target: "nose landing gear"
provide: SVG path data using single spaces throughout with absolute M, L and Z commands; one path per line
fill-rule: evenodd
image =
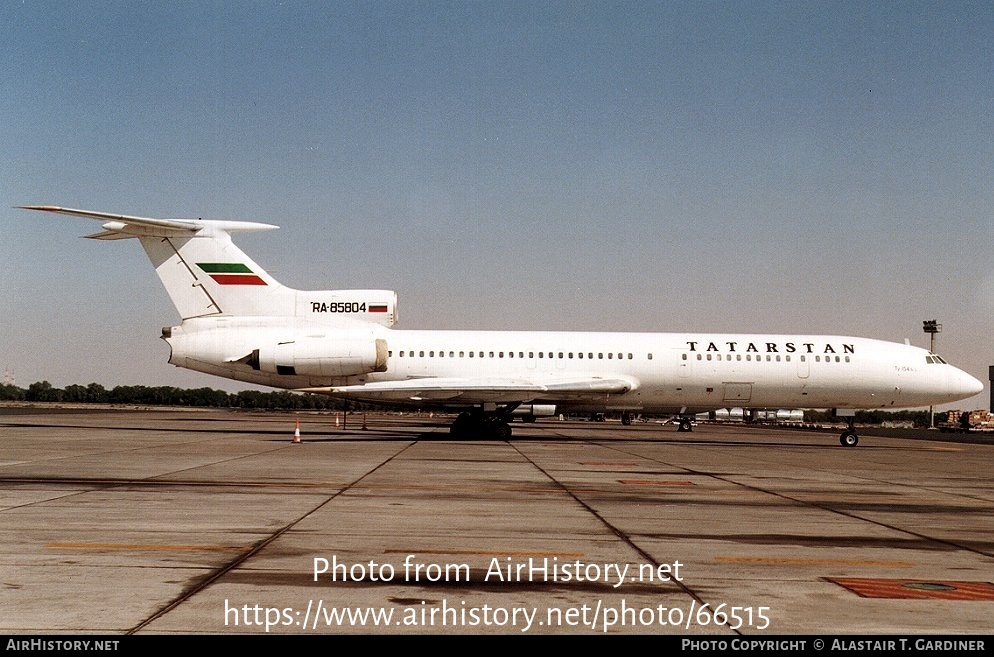
M 850 416 L 848 420 L 848 425 L 847 429 L 843 431 L 840 437 L 840 445 L 847 447 L 854 447 L 858 444 L 859 439 L 854 427 L 855 416 Z

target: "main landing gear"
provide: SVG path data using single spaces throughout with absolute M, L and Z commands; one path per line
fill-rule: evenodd
M 846 447 L 855 447 L 858 443 L 859 439 L 854 427 L 855 418 L 850 416 L 847 429 L 843 431 L 840 437 L 840 444 Z
M 678 432 L 692 432 L 693 428 L 692 421 L 690 417 L 686 416 L 682 416 L 677 419 Z
M 463 438 L 509 439 L 512 433 L 509 414 L 503 413 L 485 413 L 479 409 L 460 413 L 450 427 L 450 434 L 456 437 Z

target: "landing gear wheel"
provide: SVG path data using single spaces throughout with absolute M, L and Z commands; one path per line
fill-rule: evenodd
M 855 432 L 851 431 L 846 431 L 841 434 L 840 439 L 840 444 L 846 447 L 855 447 L 858 443 L 858 436 Z
M 680 418 L 678 426 L 678 432 L 692 432 L 692 421 L 688 418 Z
M 480 433 L 485 437 L 489 439 L 498 439 L 505 440 L 510 438 L 512 434 L 512 430 L 509 423 L 498 417 L 483 419 L 480 428 Z
M 461 412 L 450 426 L 450 435 L 461 438 L 509 439 L 513 433 L 506 415 L 491 416 L 475 411 Z
M 631 414 L 627 412 L 623 412 L 621 416 L 621 421 L 622 425 L 628 426 L 632 424 L 632 418 Z
M 472 429 L 475 425 L 473 418 L 469 413 L 464 412 L 459 414 L 454 422 L 450 425 L 450 434 L 458 437 L 466 436 Z

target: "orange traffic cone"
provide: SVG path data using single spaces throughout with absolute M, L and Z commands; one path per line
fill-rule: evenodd
M 300 418 L 296 419 L 296 423 L 293 440 L 292 441 L 293 444 L 301 444 L 301 441 L 299 425 L 299 419 Z

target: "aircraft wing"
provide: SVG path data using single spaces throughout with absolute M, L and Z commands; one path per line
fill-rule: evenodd
M 400 381 L 388 381 L 346 386 L 301 389 L 301 391 L 341 396 L 359 400 L 386 402 L 409 402 L 413 401 L 467 403 L 509 403 L 539 400 L 580 400 L 608 394 L 622 394 L 638 387 L 637 380 L 627 377 L 572 376 L 538 376 L 527 378 L 423 378 Z

